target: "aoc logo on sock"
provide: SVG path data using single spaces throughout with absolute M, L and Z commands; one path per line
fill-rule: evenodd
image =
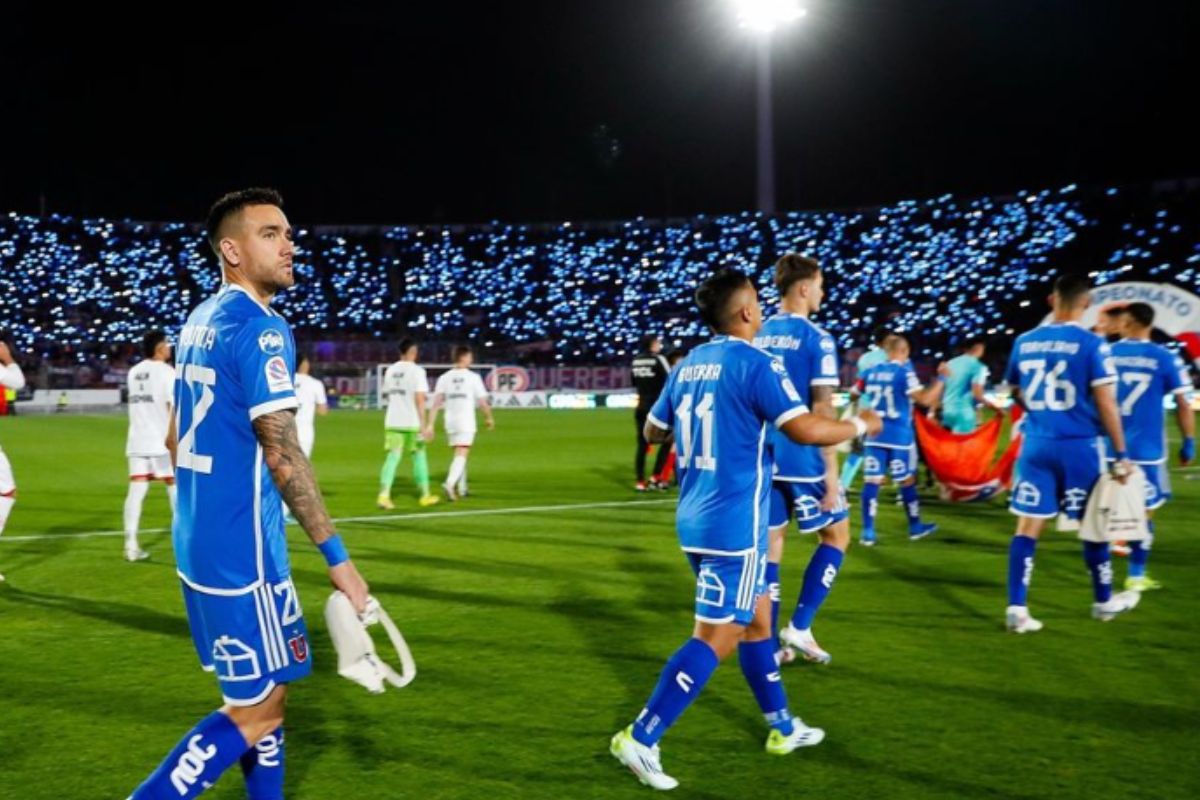
M 186 796 L 204 770 L 206 763 L 218 752 L 214 744 L 201 748 L 202 734 L 196 734 L 190 739 L 187 751 L 182 754 L 170 775 L 171 783 L 180 796 Z

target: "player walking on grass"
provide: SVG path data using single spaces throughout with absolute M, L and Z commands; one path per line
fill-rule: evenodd
M 192 634 L 203 669 L 214 673 L 226 704 L 189 730 L 156 770 L 133 792 L 132 800 L 194 798 L 211 786 L 226 769 L 240 763 L 250 800 L 280 800 L 284 795 L 284 708 L 287 685 L 312 671 L 305 624 L 291 576 L 281 511 L 280 495 L 325 557 L 333 584 L 347 595 L 357 611 L 364 611 L 368 590 L 336 532 L 326 510 L 311 467 L 299 444 L 294 416 L 297 405 L 293 373 L 294 343 L 289 325 L 268 306 L 275 294 L 294 284 L 292 233 L 276 191 L 252 188 L 224 196 L 213 207 L 208 218 L 208 240 L 221 262 L 224 286 L 190 314 L 178 342 L 175 428 L 179 434 L 176 456 L 180 501 L 173 528 L 175 552 Z
M 959 355 L 948 362 L 942 409 L 942 425 L 953 433 L 966 434 L 974 432 L 978 426 L 977 407 L 982 405 L 998 411 L 999 407 L 986 398 L 985 393 L 989 370 L 982 360 L 986 349 L 985 339 L 977 337 L 968 341 Z
M 17 488 L 10 464 L 2 448 L 0 448 L 0 534 L 2 534 L 16 499 Z M 25 386 L 25 377 L 20 367 L 14 360 L 8 345 L 0 339 L 0 390 L 7 389 L 19 390 Z M 4 581 L 4 576 L 0 573 L 0 581 Z
M 883 346 L 888 356 L 888 360 L 869 369 L 860 379 L 860 390 L 869 403 L 884 418 L 882 431 L 866 440 L 864 482 L 862 501 L 863 528 L 860 541 L 867 546 L 873 546 L 877 540 L 875 523 L 881 484 L 889 475 L 899 487 L 900 496 L 908 518 L 909 540 L 917 540 L 936 532 L 936 524 L 923 522 L 920 517 L 920 504 L 916 485 L 917 473 L 917 457 L 913 417 L 913 405 L 932 406 L 938 401 L 945 383 L 944 366 L 939 367 L 939 375 L 930 387 L 922 387 L 909 361 L 910 348 L 906 338 L 895 333 L 886 339 Z
M 692 637 L 670 657 L 650 698 L 634 723 L 612 736 L 609 750 L 644 783 L 661 790 L 677 787 L 677 781 L 662 771 L 657 742 L 699 694 L 721 660 L 737 649 L 742 671 L 770 727 L 766 750 L 778 755 L 821 742 L 825 733 L 791 716 L 776 662 L 770 624 L 771 609 L 764 582 L 771 461 L 766 437 L 772 425 L 800 444 L 833 445 L 879 426 L 878 417 L 869 409 L 853 421 L 838 422 L 808 412 L 780 362 L 750 343 L 763 322 L 756 291 L 744 273 L 723 269 L 706 280 L 695 293 L 700 315 L 717 337 L 692 351 L 674 371 L 647 418 L 646 439 L 665 444 L 674 430 L 678 446 L 677 460 L 681 483 L 676 525 L 681 545 L 696 576 L 695 625 Z
M 650 444 L 644 436 L 646 418 L 652 405 L 659 396 L 672 367 L 662 352 L 662 343 L 659 337 L 651 334 L 643 338 L 641 348 L 631 363 L 631 375 L 637 394 L 638 403 L 635 412 L 635 423 L 637 442 L 635 456 L 636 492 L 665 489 L 667 485 L 662 479 L 671 447 L 659 445 L 650 482 L 646 481 L 646 461 Z
M 872 346 L 860 356 L 855 366 L 857 377 L 861 378 L 870 368 L 887 361 L 887 354 L 882 345 L 892 333 L 890 329 L 882 325 L 876 327 L 872 333 Z M 855 439 L 843 465 L 840 477 L 840 482 L 844 491 L 849 491 L 852 487 L 865 458 L 865 443 L 860 439 Z M 858 398 L 857 379 L 851 389 L 851 397 L 856 402 Z
M 380 490 L 377 500 L 378 507 L 389 510 L 395 508 L 391 495 L 397 470 L 406 452 L 412 456 L 412 475 L 419 493 L 418 503 L 423 507 L 438 503 L 438 497 L 430 493 L 429 471 L 424 427 L 428 382 L 425 370 L 417 364 L 418 346 L 413 339 L 403 339 L 399 346 L 400 359 L 388 367 L 384 374 L 382 390 L 387 400 L 387 409 L 385 419 L 385 448 L 387 452 L 380 476 Z
M 468 494 L 467 471 L 467 460 L 477 432 L 476 407 L 483 411 L 488 431 L 494 429 L 495 422 L 488 399 L 488 393 L 479 375 L 469 369 L 473 361 L 473 350 L 466 346 L 457 346 L 453 353 L 455 367 L 440 376 L 436 382 L 425 432 L 431 438 L 439 410 L 445 406 L 445 426 L 448 442 L 454 453 L 446 480 L 442 485 L 448 499 L 454 501 Z
M 1182 443 L 1178 456 L 1181 466 L 1190 463 L 1195 458 L 1195 420 L 1189 397 L 1192 387 L 1186 367 L 1181 360 L 1164 347 L 1151 341 L 1155 309 L 1148 304 L 1136 301 L 1123 309 L 1122 318 L 1124 337 L 1111 346 L 1114 364 L 1118 374 L 1117 397 L 1130 460 L 1139 466 L 1145 475 L 1147 519 L 1150 535 L 1147 540 L 1130 542 L 1129 565 L 1125 588 L 1138 591 L 1157 589 L 1162 586 L 1147 573 L 1147 564 L 1154 534 L 1153 514 L 1171 498 L 1165 434 L 1165 397 L 1173 396 Z
M 836 448 L 796 444 L 776 430 L 770 437 L 774 466 L 769 514 L 769 546 L 765 580 L 771 599 L 772 637 L 777 636 L 782 646 L 781 660 L 791 660 L 797 650 L 808 660 L 826 665 L 832 658 L 816 641 L 811 630 L 815 616 L 831 590 L 850 542 L 849 510 L 839 477 Z M 779 313 L 765 322 L 753 343 L 780 359 L 805 405 L 821 417 L 836 419 L 832 395 L 839 382 L 836 344 L 831 336 L 811 321 L 809 316 L 819 310 L 823 297 L 823 274 L 816 260 L 790 252 L 776 262 L 774 280 L 781 299 Z M 800 533 L 817 533 L 820 539 L 805 571 L 802 586 L 788 624 L 781 630 L 777 627 L 780 602 L 780 567 L 788 525 L 794 515 Z
M 1028 612 L 1027 599 L 1037 542 L 1047 520 L 1063 512 L 1071 521 L 1081 519 L 1088 497 L 1106 464 L 1102 435 L 1108 434 L 1114 449 L 1111 471 L 1122 483 L 1131 471 L 1115 388 L 1118 380 L 1109 345 L 1099 336 L 1083 328 L 1080 321 L 1089 303 L 1089 281 L 1078 276 L 1059 276 L 1052 296 L 1053 320 L 1017 337 L 1004 379 L 1028 413 L 1024 423 L 1024 442 L 1016 464 L 1010 510 L 1019 517 L 1009 553 L 1007 630 L 1018 633 L 1037 632 L 1044 626 Z M 1092 615 L 1103 622 L 1135 607 L 1140 596 L 1134 591 L 1113 594 L 1111 560 L 1107 543 L 1083 542 L 1084 558 L 1092 577 L 1094 600 Z
M 171 357 L 171 346 L 164 331 L 155 330 L 145 333 L 142 345 L 143 360 L 132 368 L 127 376 L 129 425 L 126 448 L 129 472 L 129 484 L 124 507 L 124 554 L 127 561 L 133 562 L 147 559 L 150 555 L 139 547 L 138 534 L 143 506 L 151 482 L 158 480 L 164 482 L 172 513 L 177 505 L 174 471 L 167 445 L 169 422 L 172 416 L 175 372 L 168 362 Z

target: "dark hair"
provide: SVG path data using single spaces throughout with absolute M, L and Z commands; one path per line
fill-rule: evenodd
M 1054 284 L 1054 292 L 1060 300 L 1072 306 L 1076 305 L 1090 293 L 1091 287 L 1089 279 L 1082 275 L 1070 274 L 1065 274 L 1058 277 Z
M 1134 302 L 1124 307 L 1124 312 L 1129 314 L 1132 318 L 1139 326 L 1144 327 L 1152 326 L 1155 318 L 1155 309 L 1150 305 L 1143 302 Z
M 666 356 L 669 365 L 673 366 L 686 357 L 687 352 L 681 348 L 675 348 L 668 352 Z
M 787 294 L 793 284 L 800 281 L 814 278 L 820 271 L 820 267 L 817 261 L 810 257 L 793 252 L 788 252 L 777 261 L 774 268 L 774 283 L 781 297 Z
M 897 334 L 893 333 L 888 335 L 881 345 L 889 354 L 893 353 L 903 345 L 907 345 L 912 348 L 906 337 L 901 334 Z
M 1115 317 L 1127 312 L 1129 310 L 1129 306 L 1125 305 L 1113 305 L 1102 309 L 1100 313 L 1105 316 Z
M 418 342 L 412 338 L 405 338 L 400 341 L 398 348 L 398 351 L 402 356 L 411 349 L 417 346 Z
M 654 334 L 647 334 L 641 337 L 639 345 L 642 351 L 648 351 L 653 343 L 659 340 L 659 336 Z
M 879 325 L 872 332 L 872 341 L 878 346 L 882 346 L 884 342 L 893 332 L 885 325 Z
M 464 345 L 458 345 L 453 348 L 452 355 L 453 360 L 456 361 L 465 355 L 472 354 L 473 350 L 470 346 Z
M 307 351 L 301 351 L 296 354 L 296 363 L 297 369 L 303 362 L 308 361 L 311 367 L 312 360 Z
M 167 337 L 165 332 L 159 329 L 152 329 L 144 334 L 141 347 L 142 355 L 146 358 L 152 358 L 158 346 L 161 342 L 165 341 Z
M 987 347 L 987 339 L 983 336 L 974 336 L 969 338 L 962 344 L 962 351 L 965 353 L 977 346 Z
M 231 217 L 240 213 L 246 206 L 261 205 L 269 205 L 283 208 L 283 200 L 278 191 L 268 188 L 250 188 L 228 193 L 216 201 L 209 210 L 206 225 L 208 243 L 215 253 L 220 256 L 219 244 L 221 237 L 220 232 L 225 222 Z
M 695 293 L 695 300 L 702 320 L 712 329 L 719 332 L 723 329 L 728 315 L 728 307 L 734 294 L 744 288 L 749 282 L 747 275 L 737 269 L 723 268 L 713 274 L 699 285 Z

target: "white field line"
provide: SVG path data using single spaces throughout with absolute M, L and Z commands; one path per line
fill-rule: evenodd
M 383 522 L 418 519 L 423 520 L 531 513 L 538 513 L 601 508 L 617 508 L 659 505 L 676 501 L 674 497 L 661 499 L 532 506 L 469 510 L 346 517 L 332 520 L 336 524 L 362 522 Z M 48 533 L 0 536 L 0 543 L 54 539 L 80 539 L 102 537 L 124 536 L 124 530 L 105 530 L 55 534 Z M 140 534 L 167 533 L 170 528 L 141 528 Z

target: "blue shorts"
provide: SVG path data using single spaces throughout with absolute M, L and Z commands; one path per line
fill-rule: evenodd
M 948 430 L 954 433 L 964 434 L 974 432 L 978 426 L 978 418 L 975 408 L 942 408 L 942 425 Z
M 747 626 L 754 618 L 756 599 L 767 591 L 765 576 L 768 537 L 762 536 L 757 550 L 734 556 L 716 555 L 686 552 L 689 562 L 697 578 L 694 615 L 696 620 L 714 624 L 734 623 Z
M 888 448 L 867 444 L 865 457 L 864 478 L 868 480 L 879 480 L 890 475 L 895 482 L 902 482 L 917 475 L 917 455 L 915 445 L 904 448 Z
M 1091 490 L 1104 469 L 1103 443 L 1099 438 L 1057 439 L 1027 438 L 1024 442 L 1016 464 L 1010 499 L 1010 510 L 1017 515 L 1039 518 L 1053 518 L 1061 511 L 1071 520 L 1081 520 Z
M 295 589 L 290 578 L 238 595 L 215 595 L 199 591 L 183 583 L 184 601 L 194 643 L 203 669 L 215 673 L 225 701 L 234 706 L 250 706 L 262 702 L 276 686 L 303 678 L 312 671 L 306 627 Z
M 787 525 L 794 511 L 800 533 L 810 533 L 821 530 L 849 517 L 849 509 L 844 490 L 840 486 L 838 503 L 833 511 L 822 511 L 821 504 L 826 494 L 824 479 L 811 482 L 773 481 L 770 499 L 769 527 L 773 529 Z

